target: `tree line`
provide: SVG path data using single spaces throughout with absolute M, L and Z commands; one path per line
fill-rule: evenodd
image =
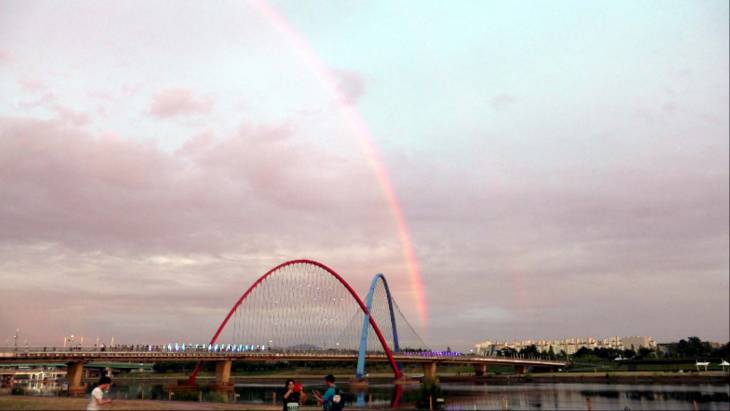
M 569 356 L 565 351 L 555 352 L 551 346 L 547 352 L 541 352 L 534 344 L 518 350 L 510 348 L 504 348 L 499 351 L 499 355 L 508 356 L 540 357 L 559 360 L 573 358 L 587 359 L 614 360 L 618 358 L 624 359 L 643 360 L 651 359 L 682 360 L 711 359 L 715 360 L 722 359 L 730 361 L 730 342 L 718 347 L 714 346 L 708 341 L 702 341 L 699 337 L 694 336 L 674 342 L 659 345 L 655 348 L 641 347 L 637 349 L 617 349 L 600 347 L 594 348 L 582 347 L 575 353 Z

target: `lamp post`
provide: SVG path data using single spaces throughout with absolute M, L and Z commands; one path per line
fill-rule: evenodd
M 17 351 L 17 343 L 19 336 L 19 328 L 17 328 L 15 334 L 13 338 L 14 338 L 14 350 Z

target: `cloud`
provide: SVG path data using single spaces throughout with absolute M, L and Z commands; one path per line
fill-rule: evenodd
M 18 103 L 19 108 L 28 109 L 44 108 L 57 115 L 57 119 L 64 123 L 67 123 L 73 126 L 83 126 L 92 122 L 92 118 L 88 113 L 77 111 L 59 103 L 56 95 L 52 92 L 46 92 L 32 100 L 25 100 Z
M 8 50 L 0 49 L 0 65 L 5 65 L 11 63 L 14 59 L 14 57 Z
M 364 92 L 364 81 L 361 75 L 355 72 L 347 70 L 337 69 L 339 70 L 331 70 L 336 79 L 336 84 L 340 101 L 344 104 L 352 105 L 356 104 Z
M 385 272 L 402 310 L 413 321 L 416 317 L 412 292 L 390 214 L 366 164 L 353 163 L 304 144 L 294 125 L 245 125 L 222 137 L 208 131 L 191 137 L 177 152 L 164 151 L 155 145 L 113 135 L 94 135 L 71 121 L 0 117 L 0 245 L 8 257 L 0 268 L 4 281 L 20 290 L 52 289 L 60 277 L 71 284 L 113 285 L 119 294 L 84 298 L 87 307 L 103 306 L 105 300 L 131 298 L 138 282 L 180 281 L 179 288 L 159 294 L 160 305 L 188 298 L 192 289 L 208 289 L 212 298 L 197 300 L 189 308 L 205 314 L 223 309 L 214 296 L 218 291 L 231 298 L 249 279 L 281 261 L 304 256 L 319 259 L 343 271 L 363 291 L 373 272 Z M 726 288 L 728 204 L 727 171 L 706 156 L 684 152 L 680 160 L 654 147 L 653 155 L 664 159 L 636 170 L 620 167 L 584 175 L 570 169 L 545 171 L 513 167 L 507 175 L 486 164 L 452 163 L 426 157 L 398 157 L 394 183 L 411 226 L 426 285 L 433 326 L 454 343 L 468 344 L 478 327 L 493 327 L 479 336 L 549 336 L 560 317 L 573 317 L 576 334 L 588 319 L 613 308 L 601 302 L 617 298 L 613 290 L 629 287 L 619 300 L 628 307 L 640 299 L 647 318 L 669 310 L 676 321 L 670 326 L 660 320 L 646 332 L 657 335 L 683 332 L 693 321 L 673 300 L 673 290 L 696 288 L 694 305 L 715 304 L 717 291 Z M 473 302 L 466 317 L 454 311 L 454 293 L 432 291 L 453 289 L 454 281 L 474 287 L 459 287 L 459 299 Z M 583 316 L 564 310 L 564 298 L 584 305 Z M 674 285 L 663 293 L 652 292 L 655 283 L 671 280 Z M 449 342 L 438 335 L 428 336 L 434 344 Z M 607 319 L 617 334 L 628 333 Z M 721 315 L 710 314 L 713 322 L 722 320 Z M 119 313 L 120 324 L 129 321 Z
M 145 299 L 135 294 L 139 284 L 165 284 L 151 309 L 189 299 L 188 309 L 200 315 L 200 330 L 227 308 L 215 296 L 231 299 L 257 275 L 285 259 L 306 257 L 322 260 L 345 274 L 362 291 L 374 272 L 385 272 L 401 308 L 412 322 L 416 317 L 412 291 L 390 213 L 367 165 L 308 145 L 293 124 L 245 125 L 223 136 L 209 131 L 192 136 L 178 151 L 168 152 L 151 143 L 108 134 L 93 134 L 72 121 L 0 117 L 0 276 L 20 294 L 53 289 L 59 280 L 83 288 L 84 306 L 93 311 L 110 300 L 138 304 Z M 690 330 L 695 313 L 676 299 L 706 308 L 710 321 L 722 323 L 720 291 L 727 288 L 728 204 L 727 168 L 719 149 L 707 154 L 700 146 L 677 157 L 671 148 L 652 148 L 653 161 L 639 168 L 624 166 L 578 173 L 575 168 L 526 168 L 513 165 L 507 173 L 490 163 L 463 158 L 460 163 L 425 156 L 386 158 L 386 162 L 400 165 L 394 181 L 420 258 L 435 334 L 426 336 L 434 344 L 468 345 L 478 339 L 500 336 L 551 336 L 562 318 L 572 318 L 572 325 L 559 328 L 570 335 L 588 332 L 594 318 L 602 318 L 610 334 L 650 333 L 660 338 Z M 607 312 L 653 318 L 643 322 L 644 330 L 611 319 Z M 15 317 L 0 318 L 1 325 L 11 329 L 16 318 L 34 319 L 14 310 Z M 172 329 L 182 323 L 172 312 L 159 314 Z M 115 312 L 115 324 L 133 324 L 132 314 Z M 579 313 L 565 309 L 564 300 L 583 306 Z M 94 296 L 94 289 L 112 287 L 115 293 Z M 661 281 L 673 284 L 658 294 L 653 287 Z M 151 335 L 124 325 L 127 335 Z M 672 325 L 656 319 L 671 312 Z M 641 314 L 627 309 L 641 301 Z M 48 314 L 61 320 L 69 311 Z M 473 303 L 456 307 L 454 298 Z M 676 294 L 691 287 L 693 296 Z M 175 331 L 161 332 L 173 339 Z
M 91 123 L 92 119 L 90 115 L 86 113 L 76 111 L 67 107 L 60 105 L 56 104 L 51 107 L 52 110 L 57 113 L 59 119 L 63 122 L 68 123 L 75 126 L 83 126 Z
M 215 100 L 210 96 L 196 96 L 190 89 L 180 88 L 170 88 L 161 91 L 153 97 L 149 112 L 154 116 L 160 118 L 168 118 L 178 116 L 208 114 L 211 110 Z
M 490 99 L 490 103 L 491 107 L 495 110 L 502 110 L 507 108 L 517 102 L 517 98 L 511 95 L 507 94 L 500 94 Z
M 39 92 L 47 89 L 46 84 L 41 81 L 37 79 L 24 78 L 19 80 L 18 79 L 18 83 L 23 90 L 30 92 Z
M 228 304 L 255 276 L 287 258 L 306 257 L 322 260 L 342 272 L 363 294 L 373 273 L 385 272 L 403 312 L 416 323 L 413 294 L 393 218 L 375 178 L 350 134 L 351 122 L 341 116 L 313 75 L 291 63 L 302 58 L 261 15 L 219 8 L 183 11 L 174 19 L 160 19 L 167 7 L 145 10 L 119 2 L 119 10 L 66 7 L 50 14 L 42 7 L 19 7 L 25 18 L 3 20 L 5 47 L 0 53 L 0 68 L 11 82 L 0 122 L 0 336 L 19 322 L 35 328 L 39 336 L 59 336 L 64 324 L 143 340 L 217 322 Z M 374 98 L 363 117 L 382 153 L 420 259 L 432 326 L 431 342 L 466 345 L 487 338 L 649 333 L 661 340 L 693 333 L 714 338 L 728 335 L 728 114 L 727 19 L 662 9 L 655 25 L 613 25 L 586 48 L 584 39 L 543 37 L 546 27 L 527 27 L 534 31 L 485 44 L 485 26 L 477 21 L 458 42 L 446 32 L 427 45 L 421 32 L 382 45 L 379 37 L 357 36 L 372 20 L 358 20 L 348 33 L 335 33 L 320 58 L 355 70 L 333 70 L 337 104 L 360 105 L 363 97 Z M 378 49 L 371 59 L 337 52 L 345 42 L 359 50 Z M 678 27 L 688 27 L 697 41 L 669 41 Z M 649 40 L 626 47 L 614 40 L 650 33 Z M 391 91 L 370 96 L 370 74 Z M 323 32 L 313 25 L 300 34 L 315 39 Z M 389 13 L 376 24 L 401 23 Z M 45 30 L 26 30 L 23 21 L 33 21 Z M 396 157 L 401 146 L 418 155 Z M 187 30 L 203 22 L 210 30 Z M 619 63 L 647 58 L 642 65 Z M 250 59 L 240 59 L 240 50 L 250 51 Z M 239 124 L 242 117 L 260 124 Z
M 57 104 L 57 99 L 54 93 L 49 91 L 44 93 L 43 94 L 32 99 L 23 100 L 18 103 L 18 107 L 25 109 L 31 109 L 41 107 L 50 107 Z
M 321 166 L 340 167 L 337 159 L 301 146 L 291 138 L 292 130 L 280 126 L 242 127 L 234 134 L 217 140 L 210 134 L 197 135 L 175 153 L 165 152 L 153 144 L 136 142 L 114 135 L 90 135 L 73 122 L 2 118 L 0 122 L 0 182 L 3 186 L 0 211 L 0 242 L 52 242 L 83 249 L 100 245 L 119 250 L 213 253 L 238 249 L 249 232 L 262 233 L 255 241 L 274 240 L 278 229 L 291 236 L 305 235 L 307 229 L 320 226 L 320 222 L 290 224 L 315 212 L 335 224 L 342 223 L 365 211 L 354 207 L 356 203 L 384 207 L 365 165 L 323 172 Z M 387 211 L 375 210 L 370 217 L 389 225 Z M 372 191 L 355 189 L 370 184 Z M 327 230 L 337 232 L 336 224 Z
M 0 249 L 0 276 L 5 285 L 0 312 L 0 330 L 17 321 L 40 323 L 40 309 L 17 312 L 5 294 L 25 295 L 33 290 L 41 308 L 66 295 L 81 296 L 83 303 L 47 311 L 46 320 L 85 329 L 84 322 L 94 323 L 93 314 L 111 302 L 133 303 L 149 314 L 159 306 L 175 306 L 181 299 L 188 301 L 187 309 L 202 313 L 199 327 L 219 319 L 222 295 L 231 299 L 255 276 L 283 260 L 306 257 L 321 260 L 344 272 L 358 289 L 365 288 L 375 268 L 396 271 L 403 262 L 390 215 L 366 164 L 347 162 L 296 141 L 296 129 L 286 125 L 243 126 L 223 138 L 209 132 L 196 135 L 176 152 L 164 151 L 154 144 L 109 134 L 92 134 L 71 121 L 2 117 L 0 121 Z M 114 307 L 108 311 L 116 320 L 92 333 L 149 337 L 151 330 L 133 330 L 134 314 Z M 54 326 L 45 331 L 25 330 L 39 338 L 63 331 Z M 143 297 L 137 292 L 141 283 L 151 292 L 159 289 L 159 295 Z M 191 297 L 209 288 L 210 298 Z M 80 321 L 62 320 L 72 312 Z M 174 316 L 166 320 L 170 325 L 182 319 Z M 144 304 L 150 297 L 159 303 Z M 99 286 L 113 291 L 99 293 Z

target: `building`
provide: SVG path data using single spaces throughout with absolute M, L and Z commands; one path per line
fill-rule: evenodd
M 625 349 L 631 349 L 637 351 L 641 348 L 657 349 L 657 345 L 653 338 L 646 336 L 630 336 L 628 337 L 623 337 L 622 342 Z
M 579 350 L 584 347 L 590 349 L 600 348 L 621 350 L 626 349 L 632 349 L 637 350 L 642 347 L 654 349 L 656 344 L 652 337 L 644 336 L 640 336 L 622 337 L 615 336 L 601 339 L 597 339 L 590 337 L 575 337 L 556 340 L 547 340 L 543 339 L 533 340 L 495 341 L 488 340 L 475 344 L 475 353 L 483 355 L 494 355 L 501 350 L 507 348 L 519 351 L 532 345 L 536 347 L 539 352 L 544 353 L 548 353 L 551 349 L 556 355 L 562 351 L 569 355 L 575 354 Z

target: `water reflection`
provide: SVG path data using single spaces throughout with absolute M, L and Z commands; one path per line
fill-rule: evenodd
M 337 385 L 348 393 L 347 408 L 376 409 L 397 406 L 406 409 L 434 407 L 450 410 L 478 409 L 515 410 L 584 410 L 590 408 L 594 410 L 616 409 L 623 410 L 686 410 L 696 408 L 704 410 L 728 410 L 730 406 L 730 385 L 673 385 L 661 384 L 633 385 L 625 384 L 529 383 L 505 385 L 479 383 L 442 383 L 435 387 L 430 387 L 419 384 L 394 385 L 387 382 L 372 381 L 367 387 L 350 387 L 347 383 Z M 226 398 L 218 393 L 204 389 L 193 392 L 179 392 L 171 395 L 164 387 L 171 382 L 116 380 L 109 393 L 110 397 L 120 399 L 184 400 L 193 401 L 222 401 Z M 278 405 L 281 397 L 279 381 L 268 381 L 237 383 L 231 400 L 241 403 Z M 14 384 L 15 392 L 30 395 L 58 395 L 63 387 L 56 381 L 25 381 Z M 308 394 L 314 389 L 324 391 L 320 380 L 302 381 Z
M 475 408 L 504 409 L 545 410 L 591 409 L 596 410 L 612 409 L 631 410 L 683 410 L 692 409 L 695 401 L 701 409 L 712 410 L 727 410 L 730 403 L 730 385 L 639 385 L 617 384 L 526 384 L 479 386 L 466 384 L 443 384 L 442 388 L 447 399 L 447 409 L 470 409 Z

